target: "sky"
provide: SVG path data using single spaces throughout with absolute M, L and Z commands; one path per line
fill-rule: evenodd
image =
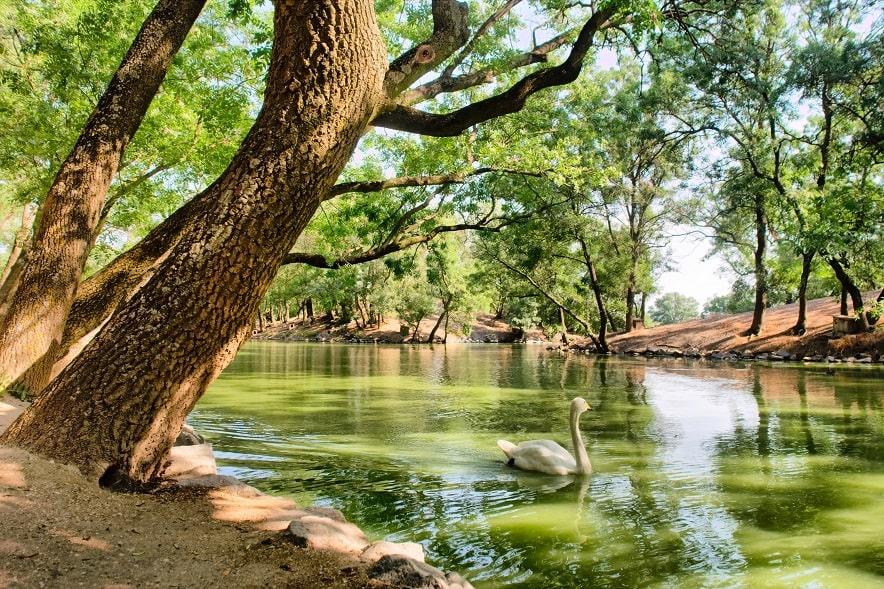
M 716 255 L 707 260 L 703 259 L 712 247 L 708 238 L 699 238 L 688 236 L 679 236 L 670 238 L 670 264 L 673 270 L 662 274 L 657 282 L 658 292 L 651 298 L 651 302 L 659 295 L 671 292 L 678 292 L 695 298 L 702 305 L 714 296 L 726 294 L 729 290 L 731 280 L 721 271 L 723 263 Z

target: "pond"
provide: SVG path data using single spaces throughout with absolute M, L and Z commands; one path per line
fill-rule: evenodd
M 884 587 L 884 371 L 878 368 L 740 364 L 555 355 L 539 346 L 469 345 L 431 347 L 272 343 L 249 343 L 199 403 L 190 421 L 213 442 L 223 474 L 232 474 L 268 492 L 294 497 L 295 501 L 337 507 L 375 539 L 421 541 L 432 565 L 461 572 L 478 587 Z M 570 450 L 568 402 L 579 394 L 594 407 L 580 422 L 595 472 L 587 479 L 523 473 L 507 466 L 495 440 L 554 439 Z

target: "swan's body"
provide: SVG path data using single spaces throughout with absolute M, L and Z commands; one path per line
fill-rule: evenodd
M 546 474 L 557 475 L 590 474 L 592 469 L 579 429 L 579 415 L 591 408 L 584 399 L 577 397 L 571 402 L 570 415 L 570 426 L 576 458 L 559 444 L 551 440 L 533 440 L 523 442 L 517 445 L 505 440 L 498 440 L 497 444 L 507 457 L 510 465 L 523 470 L 541 472 Z

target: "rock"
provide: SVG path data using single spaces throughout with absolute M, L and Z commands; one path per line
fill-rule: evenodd
M 354 524 L 318 514 L 309 513 L 299 518 L 291 521 L 288 527 L 288 534 L 296 545 L 303 548 L 318 550 L 328 550 L 346 553 L 359 554 L 370 544 L 363 532 Z
M 345 522 L 347 521 L 343 513 L 336 509 L 328 507 L 315 506 L 307 508 L 303 511 L 309 512 L 311 514 L 328 518 L 340 522 Z
M 260 491 L 231 476 L 213 474 L 215 475 L 207 475 L 185 479 L 178 482 L 178 487 L 182 488 L 205 489 L 223 489 L 236 495 L 242 497 L 255 497 L 264 495 Z
M 815 356 L 811 356 L 810 361 L 815 362 L 821 362 L 825 360 L 825 358 L 821 355 L 813 355 Z
M 174 446 L 191 446 L 206 444 L 204 437 L 197 433 L 190 425 L 185 423 L 174 444 Z
M 383 541 L 378 541 L 371 544 L 364 550 L 360 556 L 361 559 L 368 562 L 375 562 L 386 556 L 398 556 L 407 557 L 421 562 L 425 562 L 425 557 L 423 548 L 421 544 L 410 542 L 398 543 Z
M 845 358 L 844 360 L 845 362 L 852 363 L 856 362 L 856 358 L 852 356 Z
M 180 480 L 208 475 L 217 475 L 217 468 L 211 444 L 199 444 L 201 445 L 179 446 L 173 447 L 169 454 L 169 461 L 163 475 L 169 478 Z
M 858 358 L 857 363 L 867 364 L 871 364 L 873 359 L 869 356 L 865 356 L 859 359 Z
M 456 573 L 445 574 L 440 570 L 427 564 L 407 557 L 385 556 L 376 562 L 368 571 L 368 577 L 396 587 L 406 587 L 416 589 L 473 589 L 472 585 Z

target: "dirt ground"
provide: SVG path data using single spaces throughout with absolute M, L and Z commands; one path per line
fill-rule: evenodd
M 835 298 L 824 298 L 807 301 L 807 333 L 802 337 L 793 336 L 789 331 L 795 323 L 797 315 L 797 304 L 779 306 L 766 310 L 762 335 L 749 337 L 740 334 L 751 324 L 752 312 L 730 315 L 722 315 L 615 335 L 609 339 L 612 346 L 618 352 L 643 351 L 649 348 L 667 348 L 683 350 L 720 351 L 755 353 L 786 351 L 794 355 L 812 356 L 817 355 L 849 355 L 864 352 L 876 357 L 884 356 L 884 330 L 880 327 L 875 333 L 846 336 L 831 340 L 832 316 L 838 314 L 839 304 Z M 878 292 L 865 294 L 866 300 L 874 300 Z
M 401 343 L 412 336 L 401 336 L 400 329 L 401 324 L 397 318 L 391 317 L 384 321 L 380 327 L 372 326 L 368 329 L 359 329 L 354 322 L 344 325 L 333 324 L 317 318 L 312 323 L 299 320 L 292 321 L 288 324 L 283 323 L 265 326 L 265 331 L 252 337 L 256 340 L 298 341 L 303 340 L 338 341 L 343 342 L 357 340 L 384 343 Z M 480 312 L 472 324 L 468 335 L 459 335 L 460 326 L 451 325 L 447 343 L 472 342 L 493 342 L 508 343 L 524 335 L 527 339 L 541 341 L 546 339 L 540 330 L 533 330 L 525 334 L 517 334 L 509 324 L 495 319 L 493 315 Z M 421 343 L 425 343 L 437 319 L 435 315 L 423 320 L 420 325 L 418 338 Z M 441 338 L 444 332 L 441 325 L 436 334 L 436 338 Z
M 217 495 L 218 491 L 159 492 L 152 494 L 125 494 L 106 491 L 71 467 L 60 465 L 17 449 L 0 446 L 0 588 L 54 588 L 83 587 L 113 589 L 136 587 L 241 587 L 344 588 L 379 587 L 367 578 L 364 565 L 341 553 L 303 550 L 294 546 L 280 531 L 258 529 L 280 527 L 268 524 L 268 513 L 281 513 L 294 505 L 282 498 L 266 497 L 245 499 Z M 13 400 L 0 397 L 0 432 L 11 421 Z

